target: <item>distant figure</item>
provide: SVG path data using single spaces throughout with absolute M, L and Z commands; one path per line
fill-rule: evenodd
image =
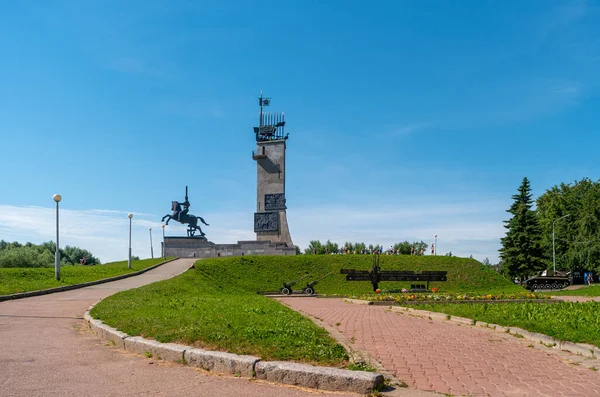
M 586 281 L 587 281 L 588 286 L 591 286 L 591 284 L 593 280 L 592 274 L 590 273 L 588 273 Z
M 431 253 L 433 256 L 435 252 L 434 247 L 434 243 L 432 243 L 431 248 Z
M 84 255 L 84 257 L 80 259 L 80 265 L 86 265 L 87 261 L 87 259 Z

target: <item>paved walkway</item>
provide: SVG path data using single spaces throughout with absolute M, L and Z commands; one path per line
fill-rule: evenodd
M 422 390 L 429 390 L 456 395 L 488 396 L 600 396 L 600 373 L 587 368 L 566 363 L 559 355 L 547 352 L 544 346 L 533 346 L 530 342 L 502 333 L 481 328 L 429 320 L 392 310 L 384 306 L 371 306 L 348 303 L 340 299 L 282 298 L 282 302 L 321 321 L 329 327 L 334 328 L 343 333 L 347 344 L 358 350 L 365 351 L 378 360 L 388 370 L 412 387 Z
M 286 396 L 306 397 L 318 395 L 357 396 L 352 394 L 328 393 L 309 391 L 239 378 L 209 375 L 202 371 L 181 365 L 154 361 L 107 346 L 83 327 L 81 317 L 90 305 L 101 299 L 119 291 L 136 287 L 172 277 L 186 270 L 195 261 L 190 259 L 179 259 L 139 276 L 77 290 L 11 301 L 0 302 L 0 396 L 20 397 L 41 396 L 189 396 L 193 395 L 234 397 L 247 396 L 273 397 Z

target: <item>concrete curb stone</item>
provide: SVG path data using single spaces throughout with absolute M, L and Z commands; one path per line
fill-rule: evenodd
M 156 341 L 143 338 L 138 336 L 134 337 L 130 337 L 117 330 L 121 334 L 126 335 L 124 339 L 124 349 L 141 355 L 145 355 L 150 358 L 155 358 L 161 360 L 177 362 L 183 362 L 184 358 L 184 353 L 188 347 L 183 345 L 168 343 L 161 343 Z
M 184 358 L 188 365 L 201 368 L 212 372 L 236 375 L 252 378 L 254 374 L 256 363 L 260 361 L 260 358 L 246 355 L 240 355 L 229 353 L 214 351 L 208 351 L 200 349 L 190 348 L 185 351 Z
M 261 361 L 255 364 L 256 378 L 262 380 L 329 391 L 353 391 L 359 393 L 368 393 L 383 384 L 384 380 L 383 375 L 362 371 L 350 371 L 333 368 L 329 368 L 315 367 L 310 365 L 285 362 L 276 362 Z
M 595 352 L 598 348 L 594 346 L 589 344 L 580 343 L 576 343 L 568 341 L 561 341 L 560 346 L 560 350 L 564 350 L 569 351 L 572 353 L 579 354 L 583 356 L 590 357 L 595 357 Z
M 361 300 L 357 299 L 345 298 L 344 300 L 347 302 L 356 304 L 367 305 L 373 305 L 373 302 L 371 301 Z
M 103 323 L 95 325 L 95 333 L 103 340 L 109 341 L 113 343 L 117 347 L 120 349 L 125 349 L 125 339 L 128 338 L 128 335 L 109 326 Z

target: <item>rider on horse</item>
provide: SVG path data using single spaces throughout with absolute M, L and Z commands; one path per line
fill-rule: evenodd
M 199 217 L 189 213 L 190 202 L 188 201 L 187 190 L 187 185 L 186 187 L 186 192 L 185 201 L 181 203 L 177 201 L 172 201 L 172 208 L 173 213 L 171 215 L 167 214 L 161 220 L 163 223 L 166 218 L 166 226 L 171 219 L 183 224 L 188 224 L 188 237 L 193 237 L 195 232 L 199 230 L 201 237 L 205 235 L 202 230 L 197 223 L 199 221 L 204 224 L 208 226 L 202 217 Z
M 179 201 L 174 201 L 173 204 L 173 213 L 171 216 L 172 218 L 181 223 L 185 223 L 184 222 L 189 211 L 190 204 L 188 200 L 187 199 L 182 203 L 177 202 Z M 183 211 L 181 206 L 183 203 Z

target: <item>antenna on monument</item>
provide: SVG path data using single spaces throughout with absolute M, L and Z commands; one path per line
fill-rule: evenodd
M 263 108 L 265 106 L 270 106 L 271 98 L 263 97 L 262 90 L 259 99 L 260 112 L 259 119 L 259 126 L 254 128 L 257 142 L 273 141 L 282 140 L 287 140 L 289 134 L 284 136 L 285 117 L 283 113 L 264 113 Z

